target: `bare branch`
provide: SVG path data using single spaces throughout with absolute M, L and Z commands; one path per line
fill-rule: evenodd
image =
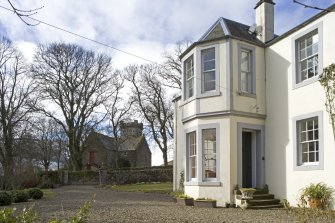
M 40 24 L 40 22 L 38 22 L 35 24 L 30 23 L 26 21 L 26 17 L 27 18 L 29 19 L 32 16 L 38 13 L 38 11 L 44 7 L 44 6 L 34 9 L 29 10 L 25 10 L 19 9 L 14 6 L 10 0 L 7 0 L 13 10 L 14 14 L 16 14 L 22 22 L 29 26 L 36 26 Z
M 173 131 L 170 128 L 173 117 L 173 113 L 171 101 L 167 98 L 167 94 L 160 81 L 156 78 L 163 68 L 159 66 L 151 64 L 152 65 L 144 65 L 140 66 L 133 65 L 129 66 L 125 69 L 126 75 L 127 73 L 126 79 L 132 83 L 133 87 L 133 98 L 138 112 L 141 113 L 148 124 L 152 137 L 163 154 L 164 165 L 167 165 L 167 159 L 168 141 L 172 138 L 173 134 L 169 134 Z
M 91 51 L 87 51 L 76 45 L 57 43 L 47 45 L 40 45 L 35 56 L 33 65 L 31 70 L 38 87 L 39 94 L 42 100 L 51 102 L 62 112 L 61 118 L 46 108 L 40 110 L 47 116 L 51 117 L 61 125 L 66 133 L 69 141 L 69 149 L 72 168 L 77 169 L 82 169 L 82 154 L 84 151 L 83 142 L 88 134 L 106 118 L 106 113 L 101 118 L 101 113 L 97 111 L 112 97 L 114 91 L 113 86 L 113 81 L 114 73 L 111 67 L 111 58 L 105 55 L 97 55 Z
M 37 104 L 37 99 L 32 97 L 35 90 L 30 79 L 28 77 L 28 70 L 22 55 L 12 44 L 8 39 L 2 37 L 0 40 L 0 161 L 4 169 L 5 178 L 9 180 L 2 186 L 11 186 L 14 172 L 14 158 L 18 149 L 15 141 L 20 140 L 20 139 L 28 125 L 27 124 L 33 111 L 32 105 Z

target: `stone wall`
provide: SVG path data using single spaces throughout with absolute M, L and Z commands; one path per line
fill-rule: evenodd
M 166 167 L 160 167 L 142 168 L 120 169 L 109 169 L 94 171 L 63 171 L 60 177 L 62 185 L 88 185 L 111 184 L 128 184 L 142 182 L 172 182 L 173 177 L 172 166 Z

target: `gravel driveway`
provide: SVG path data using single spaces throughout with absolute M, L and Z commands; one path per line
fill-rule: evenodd
M 211 222 L 281 222 L 294 222 L 293 217 L 288 215 L 285 210 L 280 209 L 272 210 L 242 210 L 238 208 L 218 208 L 212 209 L 192 207 L 180 206 L 176 205 L 171 197 L 167 195 L 144 193 L 115 192 L 108 189 L 104 189 L 91 186 L 64 186 L 53 190 L 57 195 L 51 198 L 45 198 L 35 202 L 35 209 L 40 215 L 42 219 L 48 219 L 51 217 L 62 219 L 74 214 L 84 202 L 90 199 L 95 192 L 96 200 L 91 210 L 90 222 L 95 223 L 122 222 L 187 222 L 191 223 L 196 222 L 202 222 L 206 223 Z M 33 204 L 32 202 L 22 204 L 12 205 L 10 207 L 19 206 L 17 207 L 29 206 Z

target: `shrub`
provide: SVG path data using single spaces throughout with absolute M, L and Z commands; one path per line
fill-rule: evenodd
M 28 193 L 30 198 L 37 200 L 42 198 L 44 194 L 43 195 L 43 191 L 42 191 L 38 188 L 31 188 L 33 189 L 29 189 Z
M 33 206 L 29 208 L 28 209 L 24 208 L 21 213 L 17 213 L 15 208 L 6 208 L 2 210 L 0 210 L 0 223 L 34 223 L 41 222 L 39 218 L 37 213 L 33 211 Z M 54 223 L 87 223 L 89 219 L 90 210 L 93 203 L 94 203 L 95 195 L 93 195 L 92 199 L 88 201 L 87 200 L 84 204 L 74 216 L 64 220 L 58 220 L 52 219 L 48 221 L 44 221 L 42 222 Z
M 6 192 L 0 192 L 0 206 L 6 205 L 10 205 L 12 201 L 11 202 L 12 198 L 11 195 Z
M 45 175 L 42 176 L 42 181 L 40 185 L 39 184 L 39 188 L 47 189 L 50 188 L 54 188 L 54 184 L 53 183 L 49 177 L 49 176 L 45 174 Z
M 16 209 L 14 208 L 8 208 L 1 210 L 0 211 L 0 223 L 34 223 L 39 222 L 37 213 L 32 210 L 33 206 L 28 209 L 24 208 L 22 211 L 22 213 L 18 215 L 16 213 Z
M 30 188 L 35 187 L 40 184 L 40 179 L 37 175 L 33 175 L 28 178 L 27 176 L 25 180 L 24 178 L 21 183 L 21 187 L 26 188 Z
M 23 190 L 13 190 L 12 192 L 11 190 L 12 200 L 14 203 L 27 202 L 29 198 L 29 196 L 27 192 Z
M 42 180 L 46 180 L 47 179 L 53 184 L 58 184 L 62 183 L 60 181 L 60 172 L 58 171 L 47 171 L 49 172 L 44 172 L 40 173 L 40 177 Z

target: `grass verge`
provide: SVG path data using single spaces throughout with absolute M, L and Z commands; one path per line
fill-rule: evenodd
M 55 196 L 56 195 L 54 191 L 50 189 L 42 189 L 43 193 L 43 198 L 51 198 Z
M 114 191 L 134 192 L 154 193 L 166 194 L 170 194 L 173 190 L 173 187 L 172 182 L 167 182 L 165 183 L 139 183 L 135 184 L 119 185 L 111 185 L 105 186 L 108 188 Z

